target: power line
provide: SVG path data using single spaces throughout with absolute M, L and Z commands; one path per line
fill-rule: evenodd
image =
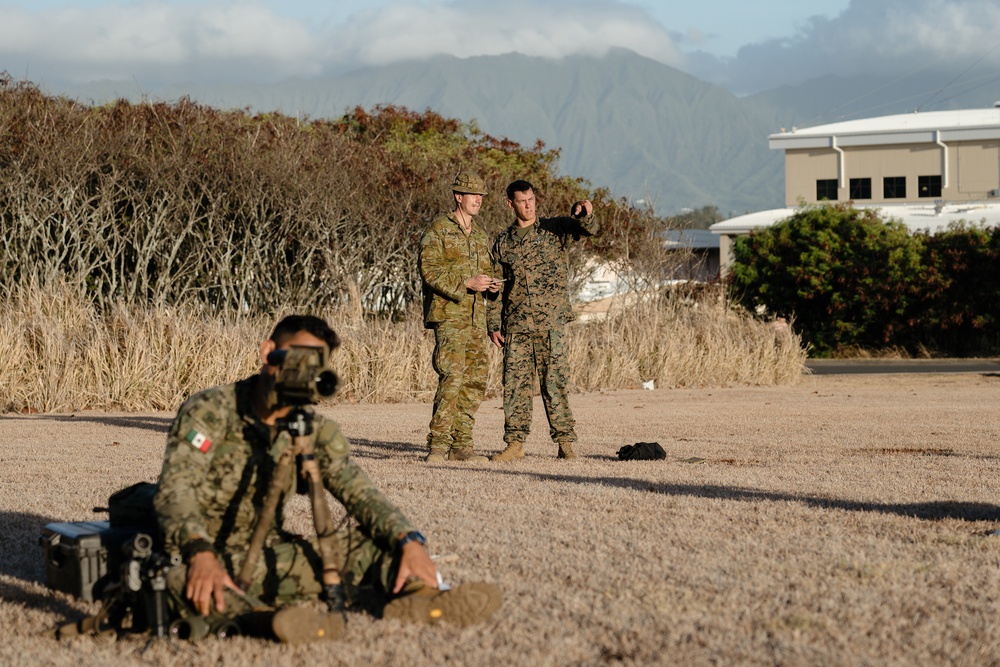
M 928 101 L 918 106 L 914 111 L 920 111 L 920 109 L 934 101 L 934 98 L 944 90 L 950 86 L 963 76 L 970 70 L 981 62 L 991 54 L 995 50 L 1000 47 L 1000 40 L 997 43 L 979 58 L 940 89 L 934 93 Z
M 969 88 L 944 99 L 938 103 L 942 103 L 954 98 L 960 95 L 977 89 L 994 82 L 995 81 L 1000 80 L 1000 73 L 989 77 L 982 83 L 971 88 Z
M 838 111 L 867 98 L 900 82 L 916 75 L 938 64 L 944 59 L 943 55 L 913 70 L 847 101 L 803 123 L 806 126 L 827 118 L 831 123 L 843 119 L 850 115 L 857 115 L 866 114 L 887 107 L 891 107 L 910 100 L 923 97 L 924 92 L 894 99 L 865 109 L 846 112 L 838 116 L 834 114 Z M 930 97 L 915 108 L 913 112 L 918 112 L 936 101 L 937 96 L 946 91 L 953 88 L 957 81 L 982 62 L 1000 47 L 1000 40 L 967 67 L 945 84 L 932 93 Z M 961 90 L 953 95 L 937 101 L 938 105 L 958 96 L 972 91 L 996 81 L 1000 76 L 988 75 L 981 84 Z

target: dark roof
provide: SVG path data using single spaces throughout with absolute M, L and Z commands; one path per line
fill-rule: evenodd
M 716 249 L 720 248 L 720 237 L 708 230 L 696 229 L 685 229 L 683 230 L 669 230 L 663 233 L 663 237 L 668 248 L 673 247 L 682 247 L 694 249 Z

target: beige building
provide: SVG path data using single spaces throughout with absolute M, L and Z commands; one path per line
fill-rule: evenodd
M 844 122 L 774 134 L 769 137 L 770 149 L 785 151 L 785 206 L 826 201 L 888 204 L 977 201 L 1000 196 L 1000 108 L 904 114 Z
M 770 149 L 785 151 L 785 208 L 748 214 L 712 225 L 711 232 L 719 234 L 723 272 L 729 263 L 732 237 L 774 224 L 794 214 L 796 206 L 834 202 L 849 203 L 860 208 L 879 208 L 885 217 L 899 219 L 912 230 L 936 230 L 958 221 L 1000 225 L 1000 103 L 994 108 L 904 114 L 856 120 L 782 132 L 769 136 Z

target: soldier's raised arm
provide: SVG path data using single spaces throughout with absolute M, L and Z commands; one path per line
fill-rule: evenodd
M 581 200 L 574 203 L 570 208 L 571 215 L 569 216 L 545 219 L 551 231 L 561 236 L 571 236 L 578 237 L 595 235 L 599 230 L 600 226 L 597 218 L 593 213 L 593 204 L 588 200 Z

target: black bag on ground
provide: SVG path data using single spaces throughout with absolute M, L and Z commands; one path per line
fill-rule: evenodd
M 656 442 L 640 442 L 633 445 L 627 445 L 620 448 L 617 453 L 619 460 L 664 460 L 666 457 L 666 451 Z
M 109 520 L 111 527 L 127 527 L 144 529 L 144 532 L 151 532 L 155 534 L 159 532 L 159 525 L 153 502 L 159 486 L 146 482 L 141 482 L 115 492 L 110 496 L 108 506 Z

